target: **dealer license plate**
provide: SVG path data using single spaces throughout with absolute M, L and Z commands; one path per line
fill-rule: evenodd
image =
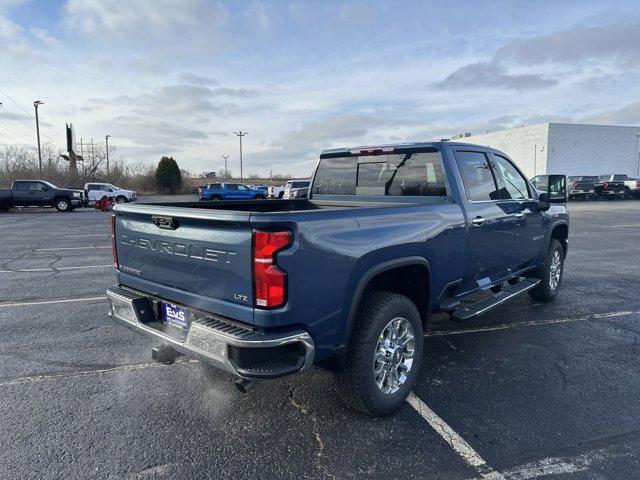
M 187 313 L 185 309 L 176 305 L 168 303 L 163 303 L 162 305 L 164 321 L 165 324 L 178 328 L 182 330 L 188 330 L 188 326 Z

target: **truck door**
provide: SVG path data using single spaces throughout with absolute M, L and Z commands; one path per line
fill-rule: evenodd
M 53 192 L 49 186 L 43 183 L 39 182 L 30 182 L 30 193 L 31 197 L 32 205 L 52 205 L 53 199 Z
M 512 162 L 504 156 L 491 153 L 492 164 L 502 202 L 513 215 L 515 241 L 511 269 L 520 270 L 536 263 L 545 251 L 545 232 L 542 212 L 538 209 L 527 181 L 522 174 Z
M 225 184 L 224 187 L 223 197 L 225 200 L 230 199 L 237 199 L 239 198 L 238 193 L 238 185 L 236 184 Z
M 465 149 L 453 151 L 464 185 L 464 206 L 468 216 L 467 257 L 467 275 L 463 281 L 462 290 L 469 291 L 484 287 L 498 282 L 509 275 L 512 263 L 515 236 L 512 213 L 507 205 L 500 201 L 500 197 L 493 171 L 488 157 L 485 152 Z
M 30 205 L 31 198 L 30 185 L 31 182 L 25 181 L 14 181 L 12 190 L 13 202 L 15 206 L 21 206 Z
M 248 186 L 240 184 L 238 187 L 237 194 L 238 192 L 238 198 L 243 199 L 251 199 L 253 194 L 252 194 L 251 190 Z

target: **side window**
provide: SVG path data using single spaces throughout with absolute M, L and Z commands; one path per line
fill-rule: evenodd
M 209 184 L 207 188 L 210 189 L 214 190 L 218 190 L 222 189 L 222 185 L 218 183 L 212 183 L 214 184 Z
M 245 185 L 239 185 L 238 184 L 237 189 L 241 191 L 245 191 L 250 190 L 248 189 L 250 188 Z
M 494 169 L 501 199 L 529 199 L 530 195 L 526 180 L 522 176 L 509 160 L 504 157 L 497 155 L 492 155 Z
M 236 184 L 227 184 L 226 187 L 227 190 L 238 190 L 238 185 Z
M 45 185 L 38 182 L 31 182 L 30 185 L 30 190 L 33 191 L 42 191 L 46 189 Z
M 484 153 L 475 151 L 455 151 L 455 158 L 458 165 L 469 200 L 474 201 L 498 200 L 500 198 L 492 172 L 487 158 Z
M 15 189 L 19 191 L 28 191 L 30 188 L 30 184 L 27 182 L 16 182 L 15 185 Z

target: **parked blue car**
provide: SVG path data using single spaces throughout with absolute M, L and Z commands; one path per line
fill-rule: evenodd
M 238 200 L 261 199 L 267 199 L 267 193 L 263 190 L 250 187 L 241 183 L 223 182 L 219 183 L 210 183 L 200 190 L 199 199 L 208 201 L 211 200 Z

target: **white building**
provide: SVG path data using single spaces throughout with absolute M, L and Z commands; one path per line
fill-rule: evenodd
M 478 135 L 462 135 L 454 140 L 497 148 L 510 156 L 529 177 L 542 174 L 589 175 L 614 174 L 627 174 L 633 177 L 640 177 L 640 127 L 557 123 L 545 123 L 499 131 Z

